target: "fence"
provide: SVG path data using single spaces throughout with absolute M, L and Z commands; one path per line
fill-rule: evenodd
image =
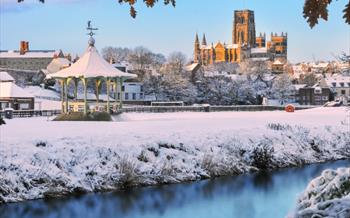
M 281 111 L 285 110 L 285 106 L 272 106 L 254 105 L 250 105 L 244 106 L 240 105 L 237 105 L 233 106 L 152 106 L 130 107 L 124 107 L 121 112 L 131 113 L 129 112 L 144 113 L 155 113 L 176 112 L 212 112 L 235 111 Z M 308 106 L 299 106 L 294 109 L 298 110 L 309 109 L 314 107 Z
M 126 107 L 121 110 L 121 112 L 129 113 L 133 112 L 140 113 L 159 113 L 180 112 L 212 112 L 235 111 L 282 111 L 286 108 L 282 106 L 272 106 L 252 105 L 244 106 L 238 105 L 236 106 L 148 106 L 130 107 Z M 48 116 L 52 116 L 61 114 L 61 110 L 13 110 L 13 117 L 27 117 Z M 300 110 L 313 108 L 315 106 L 298 106 L 295 110 Z M 5 113 L 4 111 L 0 111 L 0 116 L 4 117 Z
M 13 113 L 13 117 L 29 117 L 46 116 L 52 116 L 61 114 L 61 110 L 14 110 Z M 0 111 L 0 116 L 4 117 L 5 116 L 5 112 L 4 111 Z

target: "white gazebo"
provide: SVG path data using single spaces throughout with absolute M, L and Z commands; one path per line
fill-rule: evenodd
M 95 83 L 96 99 L 97 106 L 99 103 L 99 88 L 102 82 L 105 81 L 107 89 L 107 112 L 110 113 L 110 91 L 112 86 L 115 92 L 115 104 L 117 104 L 117 100 L 116 95 L 118 83 L 120 86 L 120 101 L 119 106 L 122 107 L 122 85 L 125 79 L 138 77 L 134 74 L 126 73 L 119 70 L 102 58 L 99 54 L 97 50 L 94 45 L 95 41 L 93 37 L 94 33 L 93 34 L 92 30 L 98 30 L 91 27 L 89 21 L 88 27 L 90 38 L 88 44 L 88 48 L 84 54 L 77 62 L 73 64 L 69 67 L 61 70 L 56 73 L 48 75 L 49 78 L 53 78 L 59 80 L 61 84 L 62 89 L 61 93 L 62 105 L 62 112 L 66 113 L 69 111 L 68 92 L 68 86 L 71 81 L 74 81 L 75 86 L 74 93 L 74 98 L 77 102 L 78 82 L 82 81 L 84 88 L 84 113 L 86 114 L 88 109 L 87 94 L 87 85 L 89 80 L 93 79 Z

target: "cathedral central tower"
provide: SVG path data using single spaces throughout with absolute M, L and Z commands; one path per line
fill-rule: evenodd
M 250 10 L 240 10 L 234 12 L 233 36 L 233 44 L 237 44 L 242 45 L 242 44 L 246 45 L 250 47 L 254 47 L 256 39 L 255 41 L 256 36 L 255 25 L 254 12 Z

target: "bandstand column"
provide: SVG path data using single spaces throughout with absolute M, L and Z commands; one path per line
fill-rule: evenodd
M 117 87 L 118 89 L 118 80 L 116 77 L 114 80 L 114 98 L 115 102 L 114 100 L 115 106 L 115 108 L 117 108 L 116 105 L 117 107 L 117 102 L 118 92 Z
M 107 113 L 110 113 L 110 101 L 109 97 L 110 93 L 110 82 L 111 82 L 109 78 L 106 79 L 107 93 Z
M 61 107 L 62 113 L 65 113 L 64 108 L 64 94 L 65 86 L 64 79 L 60 79 L 61 91 Z
M 87 102 L 87 80 L 86 78 L 82 78 L 83 83 L 84 87 L 84 113 L 86 116 L 87 112 L 87 105 L 88 107 Z
M 76 102 L 78 99 L 77 92 L 78 94 L 78 86 L 79 82 L 77 78 L 74 78 L 74 85 L 75 83 L 74 92 L 74 98 Z
M 98 77 L 95 81 L 96 96 L 97 107 L 99 104 L 99 88 L 101 81 Z
M 69 103 L 68 92 L 69 84 L 72 78 L 67 78 L 66 80 L 65 78 L 66 88 L 65 98 L 66 100 L 65 104 L 66 106 L 66 113 L 70 112 L 69 111 Z
M 123 105 L 123 89 L 122 91 L 123 85 L 123 78 L 122 76 L 119 80 L 120 84 L 120 107 L 119 105 L 120 109 L 122 109 Z

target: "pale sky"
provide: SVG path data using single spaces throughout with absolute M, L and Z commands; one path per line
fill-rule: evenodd
M 196 32 L 201 36 L 205 32 L 209 43 L 218 41 L 231 43 L 233 15 L 234 10 L 250 9 L 255 11 L 256 29 L 257 33 L 265 31 L 268 37 L 271 32 L 288 32 L 289 39 L 288 44 L 288 57 L 291 62 L 322 60 L 330 60 L 342 51 L 350 53 L 350 26 L 344 23 L 342 16 L 342 11 L 348 0 L 334 1 L 329 9 L 329 22 L 322 22 L 311 30 L 302 16 L 303 1 L 288 0 L 177 0 L 176 8 L 160 4 L 152 9 L 145 8 L 141 2 L 137 4 L 138 16 L 135 20 L 129 16 L 129 9 L 127 5 L 119 5 L 116 0 L 47 0 L 44 5 L 35 0 L 25 0 L 25 3 L 18 4 L 16 0 L 0 0 L 1 4 L 0 15 L 0 50 L 18 49 L 20 40 L 30 41 L 30 49 L 61 49 L 65 52 L 82 55 L 87 45 L 86 24 L 88 20 L 92 20 L 93 25 L 99 28 L 96 37 L 96 46 L 100 49 L 107 46 L 127 47 L 131 48 L 141 45 L 166 55 L 174 51 L 182 51 L 191 59 L 193 52 L 193 43 Z

